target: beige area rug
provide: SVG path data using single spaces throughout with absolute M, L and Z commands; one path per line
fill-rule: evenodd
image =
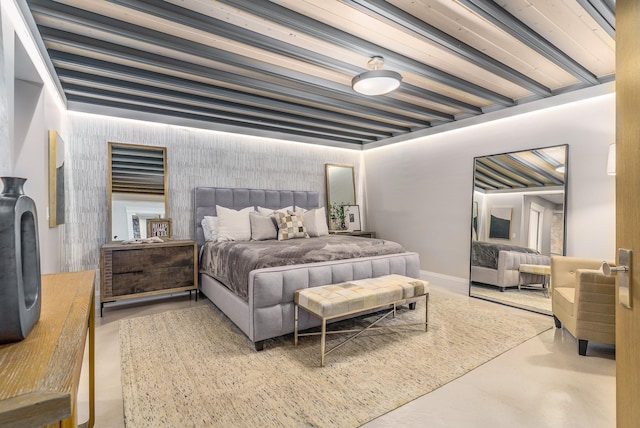
M 440 296 L 432 294 L 429 304 L 429 330 L 399 330 L 392 334 L 387 330 L 371 331 L 327 356 L 324 369 L 319 367 L 319 336 L 303 337 L 298 347 L 293 347 L 292 335 L 267 342 L 264 352 L 256 352 L 247 338 L 216 308 L 209 305 L 120 321 L 121 365 L 126 427 L 356 427 L 398 407 L 451 381 L 519 344 L 552 327 L 552 319 L 541 315 L 540 319 L 504 313 L 478 307 L 468 300 Z M 402 310 L 393 322 L 419 321 L 424 312 L 419 306 L 416 311 Z M 331 335 L 333 343 L 341 335 Z
M 502 293 L 498 287 L 490 286 L 486 286 L 473 284 L 471 287 L 471 295 L 502 303 L 513 306 L 520 307 L 537 312 L 548 314 L 552 314 L 552 306 L 550 294 L 545 294 L 542 288 L 538 289 L 534 288 L 523 288 L 519 290 L 517 287 L 508 288 Z

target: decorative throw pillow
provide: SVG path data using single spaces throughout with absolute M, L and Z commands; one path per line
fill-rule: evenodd
M 293 206 L 286 207 L 274 210 L 275 209 L 265 208 L 260 206 L 256 206 L 257 210 L 260 215 L 265 216 L 269 216 L 273 215 L 278 212 L 282 213 L 287 214 L 288 212 L 293 210 Z
M 277 239 L 278 232 L 272 218 L 263 216 L 252 212 L 249 214 L 251 229 L 251 240 L 257 240 L 255 241 Z
M 225 241 L 247 241 L 251 239 L 251 228 L 249 216 L 249 213 L 254 212 L 254 207 L 248 207 L 238 211 L 216 205 L 216 208 L 218 220 L 218 242 Z
M 278 211 L 278 240 L 284 240 L 298 238 L 309 238 L 304 223 L 304 217 L 297 214 L 285 214 Z
M 304 212 L 304 223 L 308 233 L 310 237 L 316 237 L 329 235 L 326 217 L 325 207 L 320 208 L 314 209 Z M 296 211 L 296 215 L 297 213 L 300 211 Z
M 216 241 L 218 237 L 218 218 L 211 216 L 204 216 L 204 217 L 201 223 L 203 230 L 204 236 L 206 241 Z

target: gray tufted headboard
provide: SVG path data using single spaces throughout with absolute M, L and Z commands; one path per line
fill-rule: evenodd
M 204 243 L 204 236 L 201 224 L 204 216 L 216 216 L 216 205 L 238 210 L 251 206 L 259 206 L 274 209 L 290 206 L 301 207 L 306 209 L 319 208 L 319 192 L 313 191 L 296 191 L 229 188 L 207 187 L 196 187 L 194 194 L 194 224 L 195 238 L 199 249 Z

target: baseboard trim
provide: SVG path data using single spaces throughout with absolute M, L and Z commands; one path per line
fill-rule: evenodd
M 434 272 L 421 270 L 420 272 L 421 278 L 433 284 L 444 287 L 452 291 L 466 295 L 470 294 L 469 293 L 469 280 L 465 278 L 461 278 L 443 274 Z

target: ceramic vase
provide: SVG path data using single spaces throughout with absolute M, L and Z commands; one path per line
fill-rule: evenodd
M 14 177 L 2 177 L 3 190 L 0 194 L 0 344 L 23 340 L 27 336 L 39 319 L 41 310 L 41 278 L 36 206 L 33 200 L 24 194 L 23 186 L 26 179 Z

